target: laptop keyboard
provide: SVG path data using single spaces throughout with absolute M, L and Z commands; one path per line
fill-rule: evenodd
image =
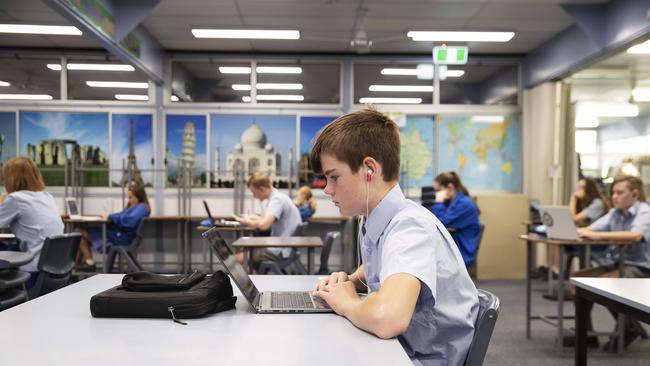
M 297 309 L 304 308 L 313 308 L 315 307 L 310 297 L 308 292 L 282 292 L 280 293 L 272 292 L 271 303 L 272 308 L 293 308 Z

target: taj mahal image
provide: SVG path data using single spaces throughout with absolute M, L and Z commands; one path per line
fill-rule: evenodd
M 240 138 L 240 142 L 234 146 L 234 151 L 229 151 L 226 156 L 226 161 L 225 172 L 220 163 L 220 147 L 216 146 L 214 152 L 214 181 L 223 182 L 225 186 L 234 181 L 234 176 L 237 162 L 241 162 L 244 170 L 244 178 L 255 172 L 263 172 L 267 174 L 273 182 L 277 182 L 281 185 L 289 183 L 288 172 L 283 172 L 281 164 L 282 158 L 281 154 L 277 152 L 273 146 L 267 142 L 267 137 L 263 130 L 253 121 L 252 123 L 242 134 Z M 292 158 L 288 152 L 288 158 L 290 162 Z

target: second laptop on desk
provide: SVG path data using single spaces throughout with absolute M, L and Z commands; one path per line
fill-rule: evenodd
M 539 209 L 541 220 L 545 227 L 547 237 L 551 239 L 570 240 L 578 240 L 580 239 L 577 234 L 577 228 L 570 212 L 568 206 L 550 206 L 540 205 Z
M 202 234 L 203 240 L 212 247 L 217 257 L 226 269 L 235 283 L 254 311 L 261 314 L 266 313 L 319 313 L 334 312 L 325 302 L 318 298 L 313 297 L 309 291 L 287 292 L 266 292 L 260 293 L 244 269 L 237 260 L 231 248 L 219 234 L 215 227 Z
M 71 220 L 94 221 L 101 221 L 104 219 L 99 216 L 84 216 L 80 215 L 78 208 L 76 199 L 72 198 L 65 198 L 66 208 L 68 216 Z

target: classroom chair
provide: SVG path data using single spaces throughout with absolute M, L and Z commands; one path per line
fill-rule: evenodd
M 39 272 L 34 286 L 28 292 L 28 299 L 33 299 L 66 286 L 69 282 L 71 272 L 75 264 L 75 259 L 80 243 L 81 237 L 81 233 L 69 233 L 46 238 L 43 245 L 37 267 Z
M 497 296 L 486 290 L 478 289 L 479 305 L 479 310 L 475 327 L 474 335 L 468 353 L 464 366 L 482 366 L 489 344 L 500 310 L 500 301 Z
M 328 262 L 332 247 L 334 242 L 340 237 L 341 233 L 337 231 L 331 231 L 326 233 L 325 238 L 323 241 L 323 247 L 321 252 L 320 261 L 320 266 L 317 274 L 322 275 L 327 275 L 331 273 L 328 267 Z
M 134 238 L 129 245 L 111 245 L 109 243 L 106 261 L 106 273 L 112 273 L 116 258 L 119 254 L 120 261 L 123 258 L 126 262 L 130 272 L 143 271 L 142 266 L 138 263 L 136 258 L 137 250 L 143 240 L 142 232 L 146 219 L 142 219 L 137 226 Z
M 470 277 L 476 281 L 478 276 L 477 261 L 478 263 L 478 255 L 483 235 L 485 230 L 485 226 L 483 223 L 479 223 L 479 232 L 478 236 L 476 252 L 476 256 L 474 262 L 467 269 L 470 276 Z
M 300 253 L 296 248 L 292 248 L 290 255 L 286 258 L 279 261 L 262 261 L 258 268 L 258 272 L 264 274 L 271 272 L 275 274 L 287 274 L 287 270 L 292 264 L 297 275 L 306 275 L 307 273 L 306 269 L 300 261 Z M 292 236 L 304 236 L 309 222 L 302 222 L 294 232 Z

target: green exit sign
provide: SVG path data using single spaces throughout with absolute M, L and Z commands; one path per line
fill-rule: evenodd
M 435 46 L 433 49 L 433 64 L 466 64 L 468 57 L 468 47 L 464 46 Z

